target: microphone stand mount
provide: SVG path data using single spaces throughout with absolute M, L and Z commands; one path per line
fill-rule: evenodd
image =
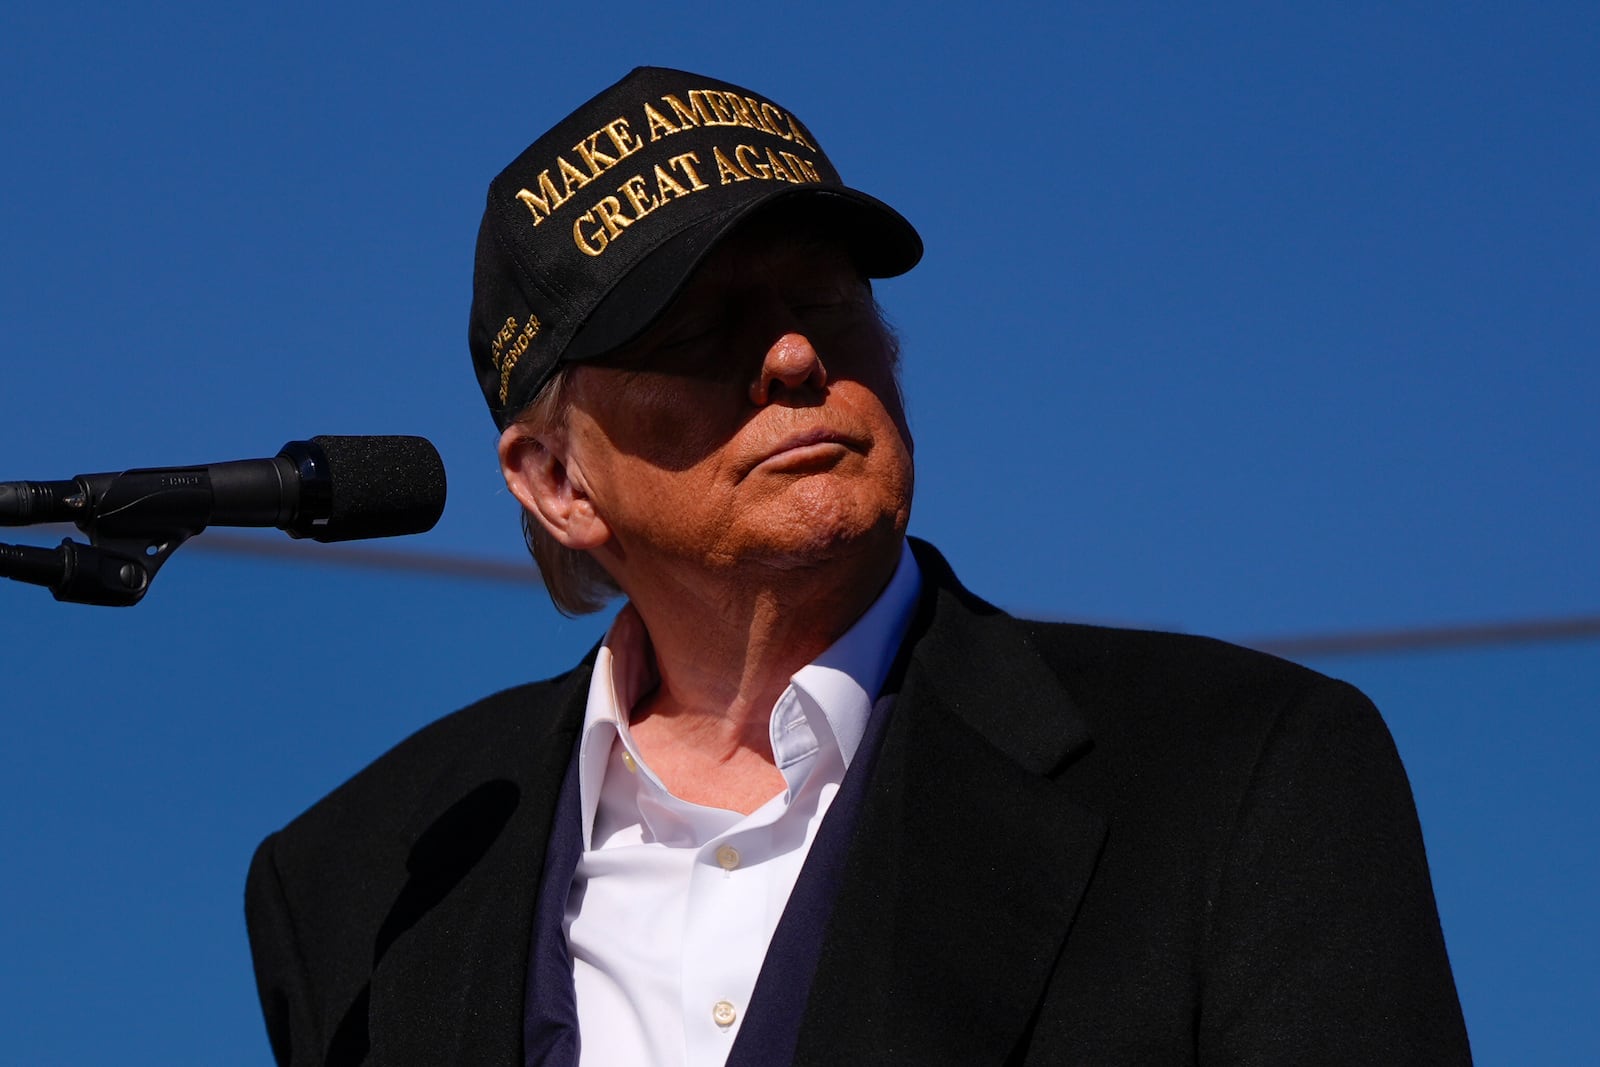
M 183 516 L 206 515 L 212 491 L 202 468 L 194 479 L 170 478 L 154 493 L 146 479 L 118 476 L 106 489 L 92 515 L 75 523 L 91 542 L 86 545 L 67 538 L 54 550 L 24 545 L 0 544 L 0 576 L 47 587 L 57 601 L 103 606 L 133 606 L 143 598 L 159 569 L 183 543 L 206 527 Z

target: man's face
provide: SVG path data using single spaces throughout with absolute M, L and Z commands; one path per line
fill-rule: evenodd
M 604 549 L 624 571 L 681 562 L 711 569 L 758 562 L 781 568 L 807 566 L 868 545 L 897 545 L 909 517 L 913 479 L 910 437 L 895 381 L 894 346 L 879 321 L 869 289 L 840 247 L 823 241 L 791 239 L 769 226 L 735 234 L 709 257 L 668 312 L 644 337 L 605 359 L 573 369 L 567 430 L 568 469 L 612 534 Z

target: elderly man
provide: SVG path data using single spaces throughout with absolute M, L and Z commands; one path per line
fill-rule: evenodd
M 296 1064 L 1002 1064 L 1462 1063 L 1470 1061 L 1408 786 L 1378 714 L 1351 688 L 1280 661 L 1204 639 L 1014 620 L 966 592 L 932 547 L 905 539 L 913 488 L 912 447 L 897 383 L 898 354 L 867 280 L 908 271 L 922 254 L 916 231 L 891 208 L 843 184 L 807 126 L 764 96 L 702 76 L 650 67 L 629 73 L 535 143 L 492 183 L 479 241 L 470 342 L 480 382 L 502 432 L 499 456 L 547 587 L 564 611 L 592 610 L 619 592 L 627 601 L 596 652 L 565 676 L 499 694 L 421 730 L 263 844 L 252 867 L 247 904 L 261 998 L 278 1061 Z

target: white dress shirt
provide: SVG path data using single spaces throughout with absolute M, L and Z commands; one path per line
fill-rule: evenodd
M 620 612 L 597 656 L 580 744 L 579 781 L 584 850 L 568 896 L 564 926 L 573 962 L 582 1067 L 721 1067 L 732 1047 L 769 944 L 815 835 L 863 736 L 865 725 L 915 609 L 921 578 L 909 548 L 904 546 L 896 572 L 879 598 L 825 653 L 793 675 L 768 720 L 772 750 L 787 787 L 749 815 L 687 802 L 670 793 L 642 759 L 629 733 L 629 712 L 655 684 L 647 634 L 631 605 Z

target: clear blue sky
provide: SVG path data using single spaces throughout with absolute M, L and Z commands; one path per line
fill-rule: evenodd
M 970 587 L 1018 613 L 1173 628 L 1236 637 L 1600 614 L 1599 371 L 1600 8 L 1584 3 L 1508 4 L 984 4 L 942 14 L 926 3 L 827 2 L 799 7 L 452 5 L 8 5 L 0 15 L 0 480 L 270 455 L 286 440 L 322 433 L 421 433 L 439 444 L 450 474 L 450 505 L 437 530 L 407 547 L 514 562 L 521 545 L 464 345 L 473 240 L 487 180 L 546 126 L 639 62 L 686 67 L 759 89 L 803 116 L 850 181 L 898 206 L 925 235 L 925 263 L 878 290 L 901 332 L 919 470 L 912 531 L 940 545 Z M 561 620 L 532 583 L 458 582 L 202 552 L 180 551 L 137 609 L 60 606 L 29 585 L 0 583 L 0 1064 L 267 1064 L 241 921 L 242 876 L 254 843 L 412 728 L 495 688 L 562 670 L 597 638 L 604 620 Z M 1366 688 L 1384 709 L 1413 778 L 1469 1026 L 1481 1063 L 1600 1062 L 1598 745 L 1600 642 L 1590 641 L 1311 661 Z M 70 530 L 0 532 L 0 540 L 50 545 Z

